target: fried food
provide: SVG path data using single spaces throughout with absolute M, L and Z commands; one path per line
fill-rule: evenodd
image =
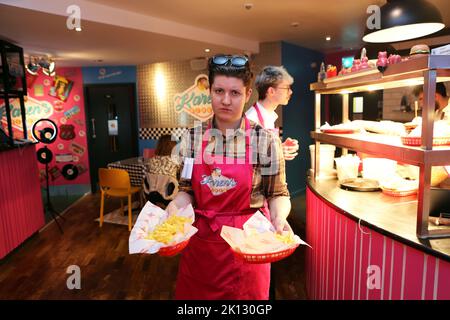
M 173 215 L 168 218 L 163 224 L 157 225 L 153 231 L 148 233 L 146 239 L 151 240 L 155 240 L 165 244 L 169 244 L 177 233 L 184 233 L 184 227 L 185 223 L 189 223 L 190 221 L 188 217 L 184 217 Z
M 295 242 L 294 238 L 293 233 L 289 233 L 284 235 L 278 234 L 275 235 L 277 239 L 284 243 L 284 244 L 291 245 L 289 244 L 294 244 Z

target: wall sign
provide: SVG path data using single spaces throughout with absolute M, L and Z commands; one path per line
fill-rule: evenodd
M 50 118 L 52 115 L 54 110 L 52 104 L 49 102 L 44 100 L 40 101 L 29 96 L 25 102 L 26 118 L 28 134 L 28 139 L 32 139 L 31 130 L 32 126 L 37 120 L 45 118 Z M 13 131 L 17 130 L 18 131 L 22 132 L 22 121 L 20 109 L 20 103 L 19 99 L 10 99 L 10 105 L 12 121 Z M 4 126 L 6 125 L 6 111 L 4 102 L 0 104 L 0 116 Z
M 213 116 L 213 113 L 211 103 L 211 98 L 209 92 L 209 87 L 208 76 L 204 74 L 199 74 L 195 79 L 194 84 L 183 92 L 175 95 L 174 99 L 175 107 L 175 112 L 180 113 L 185 112 L 199 120 L 203 121 L 207 120 Z
M 108 120 L 108 134 L 111 136 L 117 136 L 118 134 L 118 120 Z

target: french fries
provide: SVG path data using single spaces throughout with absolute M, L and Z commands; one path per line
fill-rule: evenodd
M 173 215 L 168 218 L 163 224 L 157 225 L 153 231 L 148 233 L 146 239 L 151 240 L 155 240 L 162 243 L 167 244 L 171 242 L 174 237 L 177 233 L 184 233 L 184 224 L 190 221 L 188 217 L 184 217 Z
M 285 235 L 277 234 L 275 235 L 277 239 L 284 243 L 285 244 L 289 244 L 287 245 L 294 244 L 295 242 L 295 241 L 292 233 L 289 233 Z

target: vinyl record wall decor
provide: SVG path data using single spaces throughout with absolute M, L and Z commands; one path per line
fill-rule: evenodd
M 40 72 L 34 75 L 27 72 L 27 81 L 29 85 L 28 98 L 25 103 L 27 124 L 29 135 L 36 143 L 37 158 L 40 175 L 40 181 L 44 187 L 46 180 L 46 164 L 48 168 L 48 175 L 52 186 L 69 185 L 90 185 L 88 149 L 87 145 L 85 108 L 84 101 L 82 68 L 56 68 L 56 76 L 49 76 Z M 11 114 L 15 114 L 15 109 L 20 107 L 20 102 L 11 98 L 10 103 L 12 109 Z M 0 114 L 4 108 L 4 103 L 0 102 Z M 14 121 L 19 123 L 22 119 L 15 117 Z

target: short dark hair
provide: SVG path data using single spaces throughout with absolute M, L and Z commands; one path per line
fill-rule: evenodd
M 160 156 L 170 156 L 173 148 L 176 146 L 177 142 L 173 140 L 172 139 L 171 135 L 162 135 L 159 139 L 156 147 L 155 154 L 155 155 Z
M 447 97 L 447 91 L 444 83 L 442 82 L 436 84 L 436 93 L 442 96 L 443 97 Z M 413 91 L 413 92 L 416 97 L 420 96 L 418 95 L 423 92 L 423 86 L 417 86 Z
M 252 87 L 253 74 L 250 67 L 249 63 L 246 63 L 244 67 L 237 67 L 230 65 L 215 65 L 211 60 L 215 57 L 211 57 L 208 62 L 209 80 L 210 89 L 211 88 L 217 75 L 223 75 L 229 77 L 233 77 L 243 80 L 244 86 L 248 89 Z
M 258 99 L 263 100 L 266 98 L 268 89 L 271 87 L 276 87 L 276 85 L 285 80 L 291 85 L 294 81 L 292 77 L 283 66 L 265 66 L 261 72 L 256 76 L 255 85 L 258 92 Z

